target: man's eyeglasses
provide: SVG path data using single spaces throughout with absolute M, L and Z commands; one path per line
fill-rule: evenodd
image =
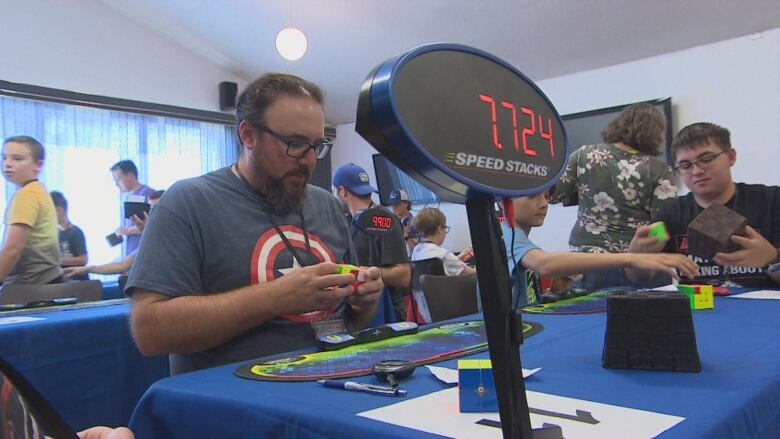
M 317 159 L 321 159 L 325 158 L 333 146 L 330 139 L 323 139 L 313 143 L 309 143 L 301 139 L 289 138 L 283 136 L 263 125 L 254 125 L 254 127 L 268 133 L 287 146 L 286 154 L 290 157 L 300 159 L 307 155 L 310 150 L 314 150 Z
M 694 161 L 682 161 L 677 164 L 674 168 L 675 171 L 688 171 L 692 169 L 694 165 L 698 165 L 700 169 L 709 168 L 717 157 L 729 151 L 726 150 L 716 154 L 707 153 L 703 155 Z
M 441 227 L 445 228 L 444 229 L 446 233 L 449 233 L 450 231 L 450 226 L 445 225 Z

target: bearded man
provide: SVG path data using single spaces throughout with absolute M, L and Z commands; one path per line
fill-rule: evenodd
M 367 268 L 365 282 L 355 288 L 353 274 L 338 274 L 337 264 L 346 262 L 349 246 L 346 221 L 338 202 L 329 192 L 307 183 L 318 158 L 325 157 L 332 146 L 324 136 L 323 92 L 317 85 L 291 74 L 266 74 L 248 85 L 237 99 L 236 124 L 241 151 L 238 163 L 202 176 L 178 182 L 167 191 L 146 227 L 126 289 L 132 298 L 131 329 L 137 346 L 144 355 L 170 354 L 171 374 L 175 374 L 312 346 L 319 326 L 343 322 L 347 328 L 363 328 L 373 317 L 383 285 L 378 267 Z

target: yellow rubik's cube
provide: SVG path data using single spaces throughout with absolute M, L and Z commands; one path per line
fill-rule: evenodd
M 686 294 L 689 298 L 690 304 L 690 308 L 694 310 L 705 309 L 711 309 L 714 307 L 713 292 L 713 287 L 709 285 L 694 284 L 686 285 L 681 284 L 677 286 L 678 291 Z

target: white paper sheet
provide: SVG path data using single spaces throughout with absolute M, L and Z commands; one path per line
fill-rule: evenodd
M 655 288 L 652 288 L 652 290 L 657 291 L 678 291 L 677 288 L 677 284 L 670 284 L 668 285 L 667 285 Z
M 526 391 L 529 406 L 532 410 L 542 410 L 553 413 L 544 415 L 531 413 L 531 423 L 534 428 L 541 427 L 543 423 L 555 424 L 562 428 L 564 437 L 568 439 L 579 438 L 635 438 L 654 437 L 674 426 L 686 418 L 583 400 L 558 396 L 530 391 Z M 485 426 L 475 423 L 481 419 L 499 420 L 498 413 L 460 413 L 458 406 L 458 388 L 454 387 L 416 398 L 408 399 L 402 402 L 357 414 L 364 417 L 397 425 L 455 438 L 502 438 L 501 428 Z
M 0 325 L 9 324 L 28 322 L 40 320 L 45 320 L 45 318 L 39 317 L 20 316 L 16 317 L 10 317 L 0 318 Z
M 780 291 L 774 290 L 759 290 L 755 291 L 736 295 L 727 296 L 730 298 L 747 299 L 767 299 L 780 300 Z
M 454 369 L 436 366 L 424 366 L 429 369 L 434 376 L 441 381 L 447 384 L 457 384 L 459 381 L 458 370 Z M 522 368 L 523 378 L 527 378 L 532 375 L 541 370 L 541 368 L 537 368 L 529 370 Z

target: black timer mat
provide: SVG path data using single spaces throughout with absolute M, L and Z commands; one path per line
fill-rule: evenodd
M 381 360 L 409 360 L 418 366 L 459 357 L 487 350 L 488 346 L 483 320 L 440 324 L 416 333 L 373 342 L 349 346 L 338 350 L 307 353 L 291 356 L 275 356 L 258 359 L 240 366 L 235 372 L 239 377 L 256 380 L 283 381 L 310 381 L 315 380 L 352 377 L 371 374 L 373 365 Z M 541 331 L 544 327 L 538 323 L 523 321 L 524 336 L 529 337 Z

